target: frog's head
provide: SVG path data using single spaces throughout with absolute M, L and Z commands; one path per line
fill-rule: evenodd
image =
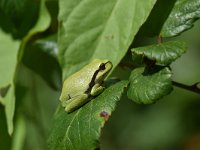
M 107 76 L 109 72 L 112 68 L 112 64 L 109 60 L 105 59 L 101 60 L 103 59 L 94 59 L 96 60 L 92 61 L 98 65 L 98 68 L 94 74 L 94 76 L 93 76 L 95 79 L 95 83 L 99 83 L 100 84 Z

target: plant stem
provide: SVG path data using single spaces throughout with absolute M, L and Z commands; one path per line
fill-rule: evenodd
M 192 85 L 186 85 L 181 83 L 175 82 L 177 81 L 172 81 L 172 84 L 177 87 L 187 90 L 194 92 L 198 94 L 200 94 L 200 87 L 199 89 L 197 85 L 200 83 L 198 82 Z

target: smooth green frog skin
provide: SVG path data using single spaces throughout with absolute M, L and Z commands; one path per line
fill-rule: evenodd
M 69 113 L 72 112 L 80 107 L 86 103 L 90 100 L 92 96 L 95 96 L 99 94 L 103 91 L 104 87 L 102 87 L 102 84 L 109 72 L 112 68 L 112 63 L 108 60 L 96 59 L 92 61 L 92 62 L 85 66 L 79 71 L 75 73 L 66 79 L 64 82 L 60 98 L 61 103 L 64 108 L 65 106 L 65 111 Z

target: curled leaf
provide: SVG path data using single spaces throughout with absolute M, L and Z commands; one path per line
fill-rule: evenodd
M 129 86 L 127 94 L 129 98 L 133 100 L 135 102 L 141 104 L 150 104 L 155 102 L 164 96 L 170 93 L 172 91 L 171 74 L 172 76 L 171 72 L 168 67 L 164 67 L 156 66 L 155 68 L 150 70 L 144 67 L 134 69 L 131 74 L 130 79 L 130 86 Z
M 176 41 L 172 41 L 168 42 L 159 44 L 142 47 L 136 48 L 134 48 L 130 51 L 132 51 L 132 54 L 134 62 L 138 62 L 141 63 L 145 57 L 156 62 L 156 64 L 165 66 L 168 65 L 174 61 L 184 53 L 186 52 L 186 45 L 184 42 Z

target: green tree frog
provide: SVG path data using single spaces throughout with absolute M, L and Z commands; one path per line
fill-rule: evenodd
M 69 113 L 77 109 L 86 103 L 90 100 L 92 96 L 96 96 L 102 92 L 104 88 L 102 84 L 112 67 L 112 63 L 108 60 L 104 59 L 94 59 L 92 62 L 82 68 L 82 69 L 70 76 L 65 80 L 63 85 L 61 94 L 60 99 L 62 106 L 65 107 L 65 111 Z

